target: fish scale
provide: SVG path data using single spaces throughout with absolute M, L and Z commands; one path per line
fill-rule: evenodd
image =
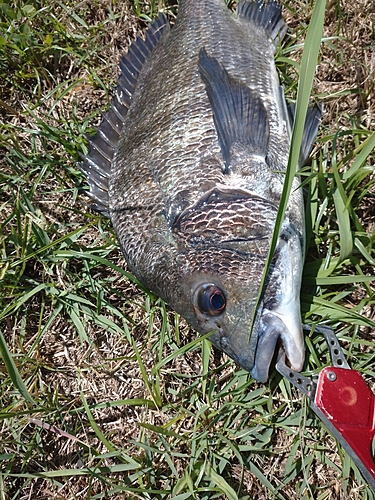
M 175 26 L 170 30 L 165 16 L 161 15 L 151 25 L 144 39 L 136 40 L 119 64 L 121 72 L 113 103 L 96 135 L 91 139 L 89 152 L 81 167 L 88 177 L 91 194 L 99 211 L 110 216 L 129 268 L 143 284 L 166 301 L 201 333 L 211 333 L 210 340 L 261 381 L 267 380 L 274 347 L 280 337 L 291 365 L 295 370 L 301 370 L 304 358 L 299 299 L 304 250 L 303 197 L 296 177 L 264 291 L 259 289 L 273 231 L 287 164 L 294 109 L 288 109 L 277 75 L 274 58 L 278 43 L 286 29 L 279 4 L 273 0 L 266 2 L 241 0 L 234 15 L 227 8 L 223 0 L 181 0 Z M 321 112 L 316 106 L 308 111 L 301 155 L 300 167 L 306 159 L 316 135 Z M 262 294 L 258 309 L 254 310 L 258 294 Z
M 197 10 L 195 3 L 188 2 L 180 6 L 183 14 L 172 31 L 168 48 L 154 64 L 155 70 L 163 84 L 163 89 L 156 88 L 154 78 L 150 83 L 150 91 L 145 87 L 142 96 L 145 102 L 141 102 L 132 109 L 137 110 L 137 115 L 133 121 L 134 130 L 139 134 L 137 123 L 141 123 L 142 130 L 147 130 L 147 156 L 156 158 L 167 156 L 166 149 L 169 145 L 169 153 L 172 157 L 177 150 L 184 149 L 185 153 L 191 151 L 191 158 L 185 158 L 177 174 L 175 161 L 173 169 L 168 161 L 162 165 L 155 165 L 154 170 L 162 191 L 166 197 L 165 203 L 170 203 L 170 185 L 174 185 L 173 196 L 180 191 L 191 194 L 186 199 L 187 206 L 201 195 L 199 188 L 195 194 L 193 182 L 198 185 L 206 179 L 206 173 L 197 160 L 196 153 L 204 140 L 205 155 L 220 158 L 220 151 L 218 147 L 216 134 L 210 119 L 211 109 L 206 97 L 203 83 L 190 61 L 202 46 L 214 51 L 217 39 L 227 50 L 218 59 L 234 73 L 234 77 L 239 77 L 252 88 L 257 88 L 262 96 L 262 88 L 272 88 L 269 75 L 270 71 L 263 70 L 265 55 L 249 57 L 248 45 L 244 42 L 233 47 L 233 39 L 238 41 L 238 29 L 242 27 L 241 41 L 250 29 L 238 22 L 230 30 L 225 28 L 229 25 L 228 21 L 233 21 L 227 10 L 222 17 L 223 9 L 218 10 L 219 2 L 201 3 Z M 282 163 L 285 169 L 288 149 L 288 145 L 279 130 L 280 119 L 271 120 L 271 130 L 275 135 L 275 148 L 270 143 L 269 158 L 275 157 L 274 148 L 278 153 L 278 169 Z M 115 185 L 125 185 L 125 177 L 129 178 L 129 167 L 123 170 L 121 162 L 117 170 L 117 160 L 113 170 L 113 180 Z M 270 47 L 268 51 L 273 57 L 274 47 L 265 33 L 261 33 L 264 42 L 261 47 Z M 225 184 L 231 181 L 222 177 L 218 169 L 214 176 L 213 182 Z M 127 164 L 137 165 L 138 158 L 143 154 L 135 150 L 134 159 L 128 155 Z M 155 111 L 151 111 L 153 102 L 148 102 L 150 92 L 158 95 Z M 281 114 L 271 102 L 268 110 L 272 118 Z M 190 131 L 198 120 L 200 132 L 199 136 L 192 136 Z M 179 92 L 175 92 L 176 82 L 189 82 Z M 171 59 L 182 62 L 170 70 L 168 65 Z M 196 25 L 202 20 L 202 35 L 197 34 Z M 184 59 L 185 46 L 189 47 L 189 59 Z M 186 30 L 184 24 L 189 22 L 196 29 Z M 137 178 L 132 178 L 133 187 L 136 189 Z M 140 108 L 147 111 L 147 116 L 138 112 Z M 123 199 L 125 189 L 119 192 L 119 197 Z M 113 190 L 113 198 L 115 203 L 117 191 Z M 278 190 L 280 195 L 282 188 L 282 179 Z M 134 144 L 134 140 L 130 137 L 128 143 Z M 120 158 L 124 157 L 120 146 Z M 281 163 L 280 151 L 284 153 Z M 143 185 L 144 177 L 142 172 L 141 182 Z M 154 140 L 153 131 L 158 135 Z M 286 132 L 284 124 L 282 132 Z M 168 140 L 173 135 L 173 141 Z

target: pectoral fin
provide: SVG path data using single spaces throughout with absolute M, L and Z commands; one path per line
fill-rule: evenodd
M 234 79 L 229 74 L 214 57 L 209 56 L 204 48 L 199 53 L 199 70 L 206 89 L 213 113 L 214 122 L 227 171 L 231 168 L 231 150 L 235 144 L 242 146 L 251 154 L 266 157 L 269 135 L 269 128 L 267 112 L 259 96 L 242 82 Z
M 300 152 L 298 164 L 299 168 L 303 167 L 307 160 L 317 136 L 319 126 L 322 115 L 322 111 L 321 107 L 315 104 L 314 106 L 308 108 L 307 111 L 303 134 L 302 142 Z M 292 129 L 295 117 L 295 106 L 296 105 L 292 104 L 288 106 L 288 113 L 291 127 Z

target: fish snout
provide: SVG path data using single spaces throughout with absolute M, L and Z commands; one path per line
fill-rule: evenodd
M 304 361 L 304 345 L 302 333 L 302 326 L 299 319 L 294 318 L 295 322 L 290 316 L 283 316 L 275 311 L 269 311 L 265 310 L 261 318 L 259 326 L 258 337 L 254 367 L 251 371 L 253 378 L 261 382 L 266 382 L 268 378 L 270 365 L 275 351 L 276 345 L 279 339 L 282 341 L 291 368 L 297 371 L 301 371 Z

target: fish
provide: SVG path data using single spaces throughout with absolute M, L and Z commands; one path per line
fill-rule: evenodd
M 282 17 L 280 4 L 275 0 L 240 1 L 233 14 L 222 0 L 180 0 L 176 22 L 172 28 L 163 12 L 150 25 L 144 36 L 138 36 L 120 62 L 120 74 L 111 105 L 96 132 L 89 140 L 88 151 L 80 167 L 87 177 L 94 209 L 110 218 L 129 269 L 144 286 L 163 299 L 200 334 L 210 334 L 209 340 L 260 382 L 267 382 L 276 346 L 282 342 L 290 367 L 300 372 L 304 362 L 304 346 L 300 308 L 300 291 L 305 248 L 303 195 L 299 178 L 295 178 L 265 286 L 260 290 L 262 277 L 273 232 L 286 172 L 295 108 L 287 105 L 275 64 L 275 55 L 287 29 Z M 311 106 L 307 113 L 299 164 L 304 165 L 316 138 L 321 112 L 319 106 Z

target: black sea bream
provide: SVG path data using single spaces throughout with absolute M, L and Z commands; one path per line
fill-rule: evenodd
M 144 38 L 136 39 L 120 63 L 121 74 L 111 107 L 96 134 L 90 141 L 89 153 L 81 166 L 88 179 L 95 208 L 110 217 L 130 269 L 143 284 L 162 298 L 202 334 L 212 332 L 211 341 L 260 381 L 266 381 L 277 340 L 281 338 L 291 367 L 301 371 L 304 359 L 304 349 L 300 313 L 300 289 L 304 252 L 304 224 L 302 191 L 296 177 L 266 285 L 257 312 L 255 307 L 281 195 L 289 153 L 293 108 L 288 108 L 277 75 L 274 59 L 278 44 L 287 30 L 281 15 L 281 6 L 275 1 L 239 1 L 235 15 L 228 10 L 223 0 L 181 0 L 175 25 L 170 29 L 164 14 L 152 23 Z M 302 165 L 316 136 L 320 113 L 317 107 L 308 112 L 301 155 Z

